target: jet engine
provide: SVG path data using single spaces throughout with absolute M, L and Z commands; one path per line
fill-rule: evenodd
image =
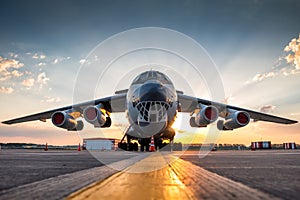
M 90 123 L 94 125 L 94 127 L 102 128 L 105 127 L 110 127 L 111 125 L 111 119 L 110 117 L 105 115 L 105 113 L 106 111 L 101 109 L 101 106 L 97 105 L 99 106 L 89 106 L 84 109 L 83 114 L 85 120 Z
M 221 130 L 231 130 L 242 127 L 246 126 L 250 121 L 250 116 L 247 112 L 243 111 L 233 111 L 227 118 L 226 116 L 225 123 L 223 120 L 219 120 L 217 124 L 218 129 Z
M 54 112 L 51 117 L 52 121 L 53 124 L 58 127 L 61 128 L 67 129 L 69 131 L 78 131 L 82 130 L 84 125 L 82 121 L 80 120 L 77 121 L 71 116 L 66 112 L 64 111 L 56 111 L 58 112 Z
M 217 108 L 213 106 L 210 106 L 202 105 L 200 103 L 199 108 L 200 106 L 200 110 L 195 116 L 190 118 L 190 123 L 191 127 L 205 127 L 209 124 L 212 123 L 218 119 L 219 113 Z

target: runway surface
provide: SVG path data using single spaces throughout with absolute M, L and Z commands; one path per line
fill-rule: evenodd
M 78 151 L 54 151 L 32 150 L 26 150 L 22 149 L 18 150 L 10 150 L 2 149 L 0 152 L 0 175 L 1 179 L 0 184 L 0 191 L 29 183 L 64 174 L 71 173 L 77 171 L 103 165 L 95 159 L 86 151 L 76 152 Z
M 278 197 L 285 199 L 299 199 L 300 195 L 300 150 L 262 150 L 260 151 L 230 151 L 212 152 L 203 158 L 200 159 L 196 152 L 192 153 L 186 152 L 188 153 L 181 157 L 183 159 L 191 162 L 196 165 L 230 179 L 236 181 L 240 182 L 250 187 L 255 188 Z
M 88 199 L 109 197 L 111 199 L 141 199 L 234 199 L 239 198 L 262 199 L 278 198 L 285 199 L 298 199 L 300 191 L 300 182 L 298 178 L 300 174 L 300 151 L 240 151 L 229 151 L 211 152 L 203 158 L 199 158 L 199 152 L 186 152 L 183 156 L 181 152 L 165 153 L 151 153 L 115 152 L 62 151 L 20 150 L 0 150 L 0 199 L 60 199 L 64 198 L 75 199 Z M 176 159 L 179 155 L 183 159 Z

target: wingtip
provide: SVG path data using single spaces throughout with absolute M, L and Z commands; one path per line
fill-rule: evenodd
M 288 120 L 290 121 L 286 122 L 286 124 L 295 124 L 299 122 L 295 120 Z

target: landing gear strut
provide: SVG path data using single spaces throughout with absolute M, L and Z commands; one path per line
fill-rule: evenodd
M 118 144 L 118 148 L 123 150 L 127 151 L 127 144 L 128 143 L 124 142 L 125 137 L 126 137 L 128 132 L 130 128 L 130 126 L 129 126 L 124 135 L 120 142 Z
M 151 141 L 151 139 L 149 138 L 142 138 L 138 140 L 140 141 L 139 142 L 141 146 L 141 152 L 145 152 L 144 151 L 148 152 L 149 150 L 149 146 L 151 145 L 149 145 Z
M 150 146 L 151 138 L 138 138 L 136 137 L 128 134 L 129 130 L 130 130 L 131 126 L 129 126 L 124 135 L 122 139 L 118 144 L 119 149 L 121 149 L 127 151 L 138 151 L 138 144 L 139 142 L 140 146 L 140 151 L 143 152 L 145 151 L 148 152 Z M 175 131 L 171 128 L 169 126 L 163 133 L 155 135 L 154 138 L 155 149 L 157 150 L 168 151 L 172 151 L 172 147 L 173 141 L 175 135 Z M 127 137 L 127 142 L 124 142 L 125 137 Z M 164 141 L 169 140 L 169 143 Z M 138 139 L 138 143 L 135 140 L 136 140 Z
M 129 129 L 130 131 L 131 126 L 129 126 L 124 135 L 122 139 L 118 144 L 118 148 L 126 151 L 138 151 L 138 143 L 136 142 L 133 143 L 132 140 L 135 139 L 135 138 L 129 135 L 128 136 Z M 125 137 L 127 137 L 127 142 L 124 142 Z

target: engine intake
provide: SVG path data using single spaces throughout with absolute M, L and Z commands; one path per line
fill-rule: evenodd
M 77 121 L 71 116 L 66 112 L 64 111 L 56 111 L 58 112 L 54 112 L 51 117 L 52 121 L 52 123 L 56 126 L 60 128 L 66 129 L 69 131 L 79 131 L 83 129 L 84 125 L 82 121 L 80 120 Z
M 218 109 L 216 107 L 212 106 L 208 106 L 200 104 L 199 107 L 200 107 L 200 111 L 194 116 L 196 117 L 191 117 L 190 122 L 191 127 L 205 127 L 209 124 L 212 123 L 218 119 L 219 113 Z
M 110 127 L 111 125 L 111 121 L 110 117 L 105 116 L 105 114 L 101 111 L 100 106 L 89 106 L 85 108 L 83 112 L 84 119 L 91 124 L 93 124 L 95 128 L 96 127 L 100 128 L 101 127 Z
M 219 130 L 231 130 L 242 127 L 246 126 L 250 121 L 250 116 L 247 112 L 243 111 L 235 111 L 226 118 L 225 122 L 221 120 L 219 121 L 218 122 L 217 126 Z

